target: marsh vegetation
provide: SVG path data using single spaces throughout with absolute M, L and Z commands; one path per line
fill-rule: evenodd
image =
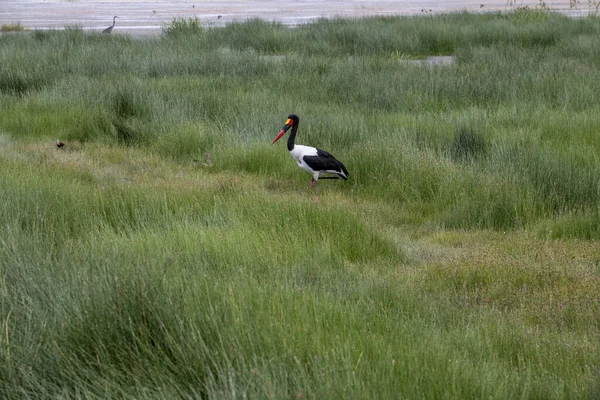
M 600 329 L 600 140 L 599 18 L 570 19 L 541 10 L 523 10 L 514 14 L 451 15 L 355 20 L 322 20 L 295 28 L 255 20 L 207 29 L 192 21 L 174 21 L 161 38 L 137 39 L 86 33 L 76 28 L 58 32 L 36 31 L 0 36 L 0 332 L 0 397 L 5 398 L 398 398 L 589 398 L 597 394 Z M 269 144 L 292 111 L 304 118 L 297 142 L 331 150 L 350 169 L 350 181 L 322 183 L 319 204 L 313 204 L 309 176 L 299 170 L 283 146 Z M 453 55 L 454 63 L 428 66 L 404 60 Z M 211 169 L 198 164 L 207 152 L 213 156 Z

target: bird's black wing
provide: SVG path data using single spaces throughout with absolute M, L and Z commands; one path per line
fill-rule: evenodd
M 343 164 L 339 161 L 332 155 L 326 151 L 317 148 L 317 156 L 304 156 L 303 159 L 306 164 L 311 168 L 316 171 L 329 171 L 336 172 L 341 178 L 346 179 L 349 175 L 347 170 Z

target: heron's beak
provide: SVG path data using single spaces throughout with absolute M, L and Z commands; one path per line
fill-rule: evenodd
M 290 128 L 292 126 L 293 122 L 291 119 L 287 119 L 286 123 L 285 124 L 279 133 L 273 141 L 272 144 L 273 144 L 279 140 Z

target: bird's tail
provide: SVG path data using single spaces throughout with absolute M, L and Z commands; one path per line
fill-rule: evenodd
M 342 163 L 338 161 L 338 164 L 340 168 L 343 172 L 343 174 L 339 174 L 339 175 L 342 179 L 347 180 L 349 176 L 349 174 L 346 168 Z

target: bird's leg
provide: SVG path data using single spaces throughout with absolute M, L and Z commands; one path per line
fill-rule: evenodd
M 313 179 L 314 184 L 316 192 L 315 203 L 318 202 L 318 181 L 316 181 Z
M 316 182 L 314 178 L 315 177 L 311 178 L 311 186 L 315 186 L 316 184 Z

